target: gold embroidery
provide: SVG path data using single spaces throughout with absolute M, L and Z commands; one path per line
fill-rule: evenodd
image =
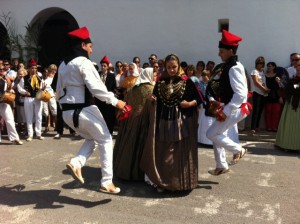
M 158 85 L 158 92 L 160 97 L 163 104 L 168 107 L 172 107 L 176 105 L 180 102 L 185 90 L 186 85 L 186 81 L 185 80 L 181 80 L 178 82 L 174 84 L 172 79 L 171 79 L 169 84 L 165 84 L 167 83 L 164 81 L 159 82 Z

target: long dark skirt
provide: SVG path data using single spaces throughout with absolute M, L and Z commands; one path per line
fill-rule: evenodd
M 155 122 L 152 122 L 149 128 L 149 131 L 142 157 L 140 166 L 154 184 L 171 191 L 180 191 L 193 189 L 197 187 L 198 177 L 198 148 L 197 144 L 198 114 L 196 110 L 191 117 L 185 119 L 185 124 L 184 125 L 189 135 L 178 141 L 160 141 L 157 133 L 156 132 Z M 155 121 L 156 119 L 156 103 L 148 103 L 147 108 L 150 112 L 150 120 Z
M 150 122 L 149 117 L 148 111 L 143 109 L 146 101 L 149 97 L 153 90 L 153 86 L 149 84 L 144 84 L 134 88 L 129 92 L 128 92 L 125 98 L 125 101 L 132 106 L 132 113 L 128 119 L 121 121 L 119 130 L 117 138 L 115 144 L 114 149 L 113 166 L 114 172 L 114 176 L 122 179 L 129 180 L 144 180 L 144 173 L 139 166 L 141 157 L 148 134 Z

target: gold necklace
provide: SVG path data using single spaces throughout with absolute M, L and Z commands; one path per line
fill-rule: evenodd
M 158 85 L 158 92 L 161 100 L 164 105 L 168 107 L 172 107 L 178 104 L 181 100 L 182 96 L 183 96 L 186 85 L 186 81 L 185 80 L 181 80 L 178 82 L 174 84 L 173 81 L 173 79 L 171 79 L 169 84 L 165 84 L 167 83 L 164 81 L 159 82 Z
M 166 95 L 168 99 L 174 91 L 173 88 L 173 80 L 170 80 L 170 83 L 166 86 L 167 90 L 167 91 Z

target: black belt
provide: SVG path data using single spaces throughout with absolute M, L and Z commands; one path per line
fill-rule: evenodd
M 75 128 L 78 128 L 79 124 L 79 115 L 83 108 L 86 107 L 90 106 L 90 104 L 82 103 L 80 104 L 61 104 L 62 110 L 63 111 L 74 110 L 73 117 L 73 123 Z
M 69 104 L 63 103 L 65 104 L 61 104 L 62 111 L 74 110 L 77 109 L 81 108 L 82 110 L 82 108 L 90 106 L 90 104 L 85 103 L 73 104 Z

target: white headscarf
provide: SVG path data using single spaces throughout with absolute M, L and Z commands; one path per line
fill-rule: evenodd
M 144 69 L 143 70 L 141 74 L 140 74 L 139 78 L 135 84 L 135 85 L 139 85 L 143 83 L 148 83 L 153 84 L 154 73 L 153 72 L 153 68 L 149 67 Z
M 140 76 L 137 65 L 136 64 L 132 62 L 132 63 L 129 64 L 129 66 L 132 65 L 134 66 L 134 70 L 132 76 L 138 77 L 139 76 Z M 128 76 L 131 76 L 130 72 L 128 70 Z

